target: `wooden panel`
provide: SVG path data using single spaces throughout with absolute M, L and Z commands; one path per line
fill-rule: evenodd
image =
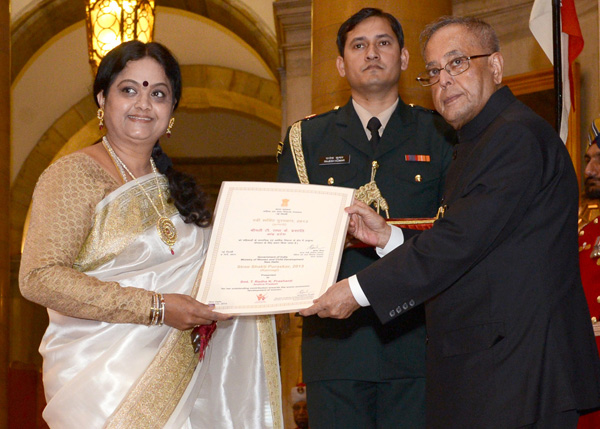
M 1 1 L 0 6 L 0 427 L 5 427 L 7 423 L 8 393 L 7 389 L 9 342 L 9 314 L 10 292 L 10 244 L 9 237 L 10 233 L 9 214 L 10 174 L 10 18 L 9 1 Z
M 174 167 L 179 170 L 193 176 L 196 180 L 198 184 L 209 197 L 209 205 L 212 211 L 214 208 L 220 187 L 223 181 L 275 181 L 276 179 L 278 165 L 274 156 L 258 156 L 256 157 L 222 157 L 200 158 L 173 158 Z
M 41 373 L 39 368 L 34 365 L 17 362 L 12 362 L 9 369 L 9 377 L 8 388 L 11 393 L 10 398 L 8 421 L 8 429 L 47 429 L 48 427 L 42 418 L 42 412 L 46 404 L 43 390 Z

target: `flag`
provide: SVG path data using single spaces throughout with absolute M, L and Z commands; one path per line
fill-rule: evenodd
M 565 143 L 568 135 L 568 119 L 573 99 L 573 88 L 572 63 L 582 51 L 584 43 L 575 8 L 574 0 L 562 0 L 560 13 L 561 21 L 561 69 L 563 78 L 562 99 L 563 105 L 561 111 L 560 136 Z M 535 38 L 553 64 L 552 9 L 552 0 L 535 0 L 530 16 L 529 27 Z

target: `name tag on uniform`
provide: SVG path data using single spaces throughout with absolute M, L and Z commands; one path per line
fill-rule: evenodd
M 430 162 L 430 155 L 405 155 L 405 161 L 410 162 Z
M 323 166 L 330 165 L 336 165 L 349 164 L 350 162 L 350 155 L 338 155 L 334 156 L 327 156 L 319 158 L 319 165 Z

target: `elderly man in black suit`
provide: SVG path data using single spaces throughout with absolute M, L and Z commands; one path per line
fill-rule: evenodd
M 447 176 L 441 211 L 444 215 L 430 229 L 419 234 L 391 228 L 366 205 L 357 204 L 347 209 L 352 217 L 350 231 L 358 238 L 377 247 L 386 256 L 349 279 L 337 283 L 302 313 L 343 319 L 361 306 L 370 305 L 384 324 L 425 302 L 428 337 L 427 356 L 427 425 L 431 428 L 576 428 L 580 411 L 600 406 L 600 379 L 599 362 L 578 268 L 577 218 L 578 190 L 574 169 L 564 145 L 549 124 L 517 100 L 506 86 L 502 88 L 503 60 L 495 33 L 489 25 L 474 18 L 444 17 L 428 26 L 422 35 L 426 71 L 418 77 L 422 84 L 431 87 L 435 107 L 458 132 L 459 143 Z

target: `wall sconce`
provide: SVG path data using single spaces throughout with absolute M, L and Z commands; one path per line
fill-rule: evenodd
M 152 41 L 154 30 L 154 17 L 155 9 L 154 0 L 88 0 L 86 7 L 86 21 L 89 59 L 94 75 L 102 58 L 113 48 L 126 41 L 137 39 L 145 43 Z

